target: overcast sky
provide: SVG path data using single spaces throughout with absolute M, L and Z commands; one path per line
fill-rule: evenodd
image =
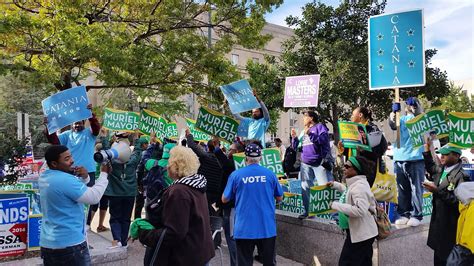
M 435 48 L 439 51 L 432 60 L 432 65 L 446 71 L 450 80 L 469 80 L 474 78 L 474 70 L 473 66 L 474 56 L 474 37 L 473 33 L 474 19 L 474 0 L 389 0 L 385 12 L 390 13 L 422 8 L 424 11 L 425 35 L 425 49 Z M 285 19 L 287 16 L 292 15 L 300 17 L 302 12 L 302 8 L 306 3 L 313 2 L 308 0 L 285 0 L 284 4 L 274 11 L 266 16 L 268 22 L 284 26 L 286 26 Z M 322 0 L 323 3 L 336 6 L 340 3 L 340 0 Z

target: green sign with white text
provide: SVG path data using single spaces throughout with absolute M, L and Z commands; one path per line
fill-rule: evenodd
M 278 148 L 269 148 L 262 151 L 262 157 L 260 163 L 260 165 L 265 167 L 271 170 L 278 177 L 284 176 L 284 173 L 280 153 Z M 245 159 L 245 153 L 237 153 L 233 154 L 233 158 L 236 170 L 242 168 L 246 166 Z
M 470 148 L 474 145 L 473 139 L 474 141 L 474 113 L 467 113 L 453 112 L 448 114 L 450 127 L 449 138 L 449 142 L 453 144 L 462 148 Z
M 325 185 L 315 186 L 310 188 L 310 198 L 309 213 L 313 215 L 321 214 L 325 214 L 335 212 L 329 207 L 329 203 L 333 201 L 337 201 L 340 197 L 341 193 L 331 188 L 324 184 Z
M 196 128 L 213 136 L 215 136 L 224 141 L 231 143 L 233 142 L 237 134 L 237 129 L 239 125 L 239 122 L 232 118 L 224 115 L 213 110 L 201 106 L 196 123 Z
M 113 131 L 134 132 L 138 127 L 140 118 L 140 114 L 135 112 L 131 112 L 113 109 L 109 108 L 105 108 L 102 126 L 103 127 Z

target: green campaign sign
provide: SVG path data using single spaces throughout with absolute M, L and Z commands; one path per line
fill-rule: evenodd
M 175 140 L 179 138 L 179 134 L 177 124 L 176 122 L 171 122 L 166 125 L 166 138 Z
M 315 186 L 310 188 L 310 196 L 309 213 L 313 215 L 325 214 L 329 213 L 334 212 L 329 206 L 330 202 L 338 200 L 341 194 L 341 193 L 325 185 L 321 185 L 319 186 Z
M 344 147 L 353 149 L 359 147 L 363 149 L 368 151 L 372 151 L 371 147 L 369 143 L 368 133 L 367 133 L 365 125 L 352 122 L 342 121 L 338 121 L 338 126 L 341 140 Z
M 146 135 L 150 135 L 153 131 L 156 135 L 156 137 L 158 141 L 162 142 L 163 140 L 166 136 L 166 126 L 168 125 L 168 121 L 159 115 L 152 111 L 144 109 L 145 110 L 142 110 L 140 119 L 139 128 L 140 132 Z
M 206 142 L 212 139 L 212 137 L 208 134 L 199 130 L 195 128 L 196 121 L 188 118 L 186 118 L 186 123 L 195 141 L 204 141 Z
M 237 135 L 237 129 L 240 123 L 234 119 L 229 117 L 210 109 L 201 106 L 196 123 L 196 128 L 213 136 L 215 136 L 222 140 L 232 143 Z
M 423 194 L 422 214 L 424 216 L 428 216 L 432 214 L 432 208 L 433 208 L 432 204 L 432 200 L 433 198 L 432 193 L 427 192 Z
M 273 172 L 278 177 L 284 176 L 284 173 L 280 153 L 278 148 L 269 148 L 262 151 L 262 157 L 260 163 L 260 165 L 267 168 Z M 246 166 L 245 159 L 245 153 L 237 153 L 233 155 L 234 163 L 236 170 L 242 168 Z
M 448 114 L 449 120 L 450 129 L 449 136 L 449 142 L 453 144 L 462 148 L 471 148 L 474 144 L 473 140 L 474 138 L 474 113 L 468 113 L 452 112 Z
M 281 203 L 277 205 L 277 209 L 284 211 L 285 211 L 298 214 L 304 214 L 304 209 L 302 196 L 301 194 L 297 194 L 286 192 L 284 192 L 283 199 Z
M 406 122 L 406 124 L 410 137 L 412 144 L 414 148 L 418 148 L 424 144 L 424 135 L 428 132 L 434 130 L 437 134 L 439 138 L 447 137 L 449 133 L 449 126 L 445 119 L 444 112 L 441 110 L 432 110 L 424 114 L 421 114 L 410 120 Z
M 140 114 L 136 112 L 131 112 L 113 109 L 111 108 L 105 108 L 102 126 L 103 127 L 113 131 L 117 131 L 134 132 L 138 127 L 140 119 Z

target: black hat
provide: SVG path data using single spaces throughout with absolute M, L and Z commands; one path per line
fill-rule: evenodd
M 254 143 L 247 145 L 245 149 L 245 155 L 248 157 L 260 157 L 261 155 L 261 148 L 256 144 L 252 144 Z

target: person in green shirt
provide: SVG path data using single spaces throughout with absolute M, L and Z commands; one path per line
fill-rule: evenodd
M 104 194 L 108 197 L 109 201 L 110 225 L 113 237 L 112 248 L 123 246 L 127 246 L 127 242 L 132 212 L 137 192 L 137 167 L 140 161 L 143 150 L 147 148 L 148 142 L 145 138 L 140 138 L 134 141 L 135 143 L 133 151 L 129 161 L 124 164 L 112 162 L 112 171 L 109 177 L 109 184 Z M 121 138 L 126 136 L 117 136 Z

